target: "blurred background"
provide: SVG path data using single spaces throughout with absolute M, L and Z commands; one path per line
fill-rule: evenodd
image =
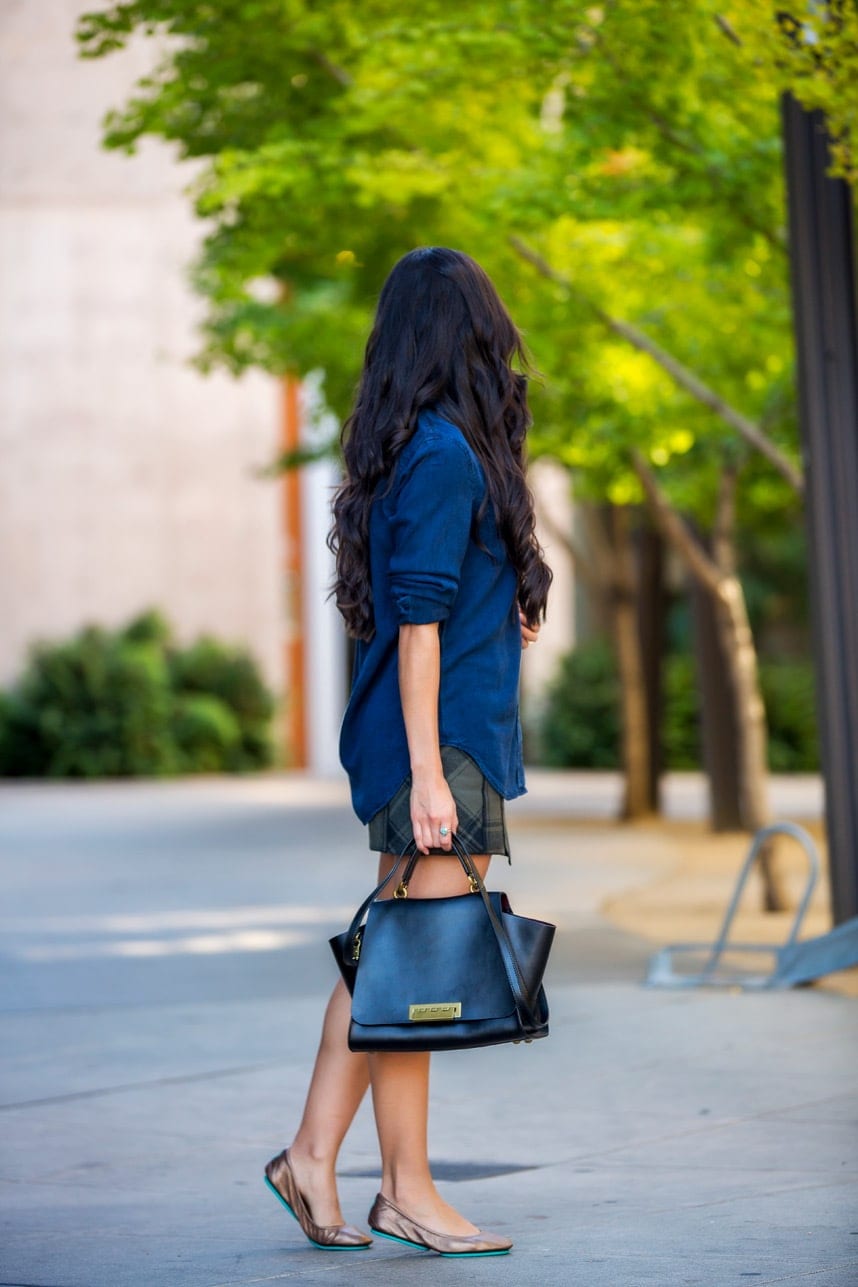
M 329 592 L 329 498 L 340 476 L 337 434 L 351 403 L 378 292 L 394 261 L 416 245 L 445 244 L 470 252 L 496 281 L 530 351 L 530 477 L 554 586 L 540 641 L 523 656 L 522 705 L 529 793 L 508 808 L 514 865 L 494 865 L 517 910 L 557 922 L 550 981 L 553 1038 L 504 1060 L 479 1051 L 437 1060 L 432 1164 L 473 1216 L 522 1238 L 515 1283 L 568 1283 L 573 1262 L 593 1286 L 811 1279 L 838 1287 L 855 1283 L 854 998 L 858 985 L 858 346 L 854 282 L 858 13 L 852 0 L 773 6 L 754 0 L 424 0 L 417 8 L 386 0 L 0 0 L 0 1112 L 3 1120 L 0 1280 L 75 1287 L 211 1286 L 327 1273 L 259 1211 L 260 1168 L 297 1122 L 334 963 L 326 946 L 367 892 L 373 864 L 336 753 L 352 658 Z M 770 989 L 758 957 L 737 956 L 725 990 L 641 988 L 656 944 L 714 939 L 751 837 L 776 819 L 800 820 L 824 863 L 801 924 L 800 969 Z M 780 965 L 808 872 L 804 853 L 783 835 L 764 843 L 734 930 Z M 377 1185 L 377 1152 L 368 1108 L 350 1133 L 340 1170 L 350 1220 Z M 348 1282 L 421 1279 L 394 1249 L 353 1270 Z
M 531 763 L 624 770 L 626 817 L 658 810 L 661 771 L 705 766 L 715 827 L 755 826 L 766 820 L 765 772 L 818 770 L 790 293 L 780 99 L 796 85 L 809 106 L 828 110 L 837 173 L 851 180 L 849 39 L 809 5 L 804 27 L 751 3 L 517 6 L 468 3 L 454 23 L 445 4 L 430 5 L 416 22 L 390 3 L 342 4 L 114 5 L 90 13 L 72 0 L 4 1 L 2 480 L 0 575 L 4 589 L 0 763 L 3 774 L 99 776 L 289 765 L 336 773 L 336 733 L 348 686 L 349 651 L 326 593 L 332 571 L 325 544 L 338 424 L 347 412 L 378 288 L 395 259 L 415 244 L 448 243 L 474 252 L 494 278 L 525 335 L 534 363 L 531 451 L 541 533 L 557 578 L 548 623 L 524 670 L 523 711 Z

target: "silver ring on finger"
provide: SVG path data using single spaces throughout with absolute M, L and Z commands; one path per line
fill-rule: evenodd
M 441 837 L 447 837 L 450 833 L 449 829 L 446 825 L 442 825 L 439 829 L 439 833 Z

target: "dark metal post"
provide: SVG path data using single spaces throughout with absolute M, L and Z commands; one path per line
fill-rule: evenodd
M 834 920 L 838 923 L 858 914 L 858 330 L 856 306 L 853 210 L 849 186 L 826 175 L 830 155 L 821 114 L 808 114 L 788 95 L 783 110 L 800 412 L 807 491 L 807 514 L 810 556 L 810 585 L 821 753 L 826 793 L 826 818 Z

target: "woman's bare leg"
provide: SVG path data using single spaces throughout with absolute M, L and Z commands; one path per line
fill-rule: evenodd
M 369 1085 L 368 1056 L 348 1050 L 347 1040 L 350 1017 L 350 997 L 341 979 L 335 986 L 327 1007 L 320 1044 L 301 1122 L 289 1151 L 289 1156 L 299 1189 L 307 1202 L 314 1220 L 320 1225 L 334 1225 L 344 1223 L 336 1188 L 335 1169 L 339 1148 Z
M 427 1138 L 428 1101 L 430 1057 L 428 1053 L 409 1052 L 372 1054 L 368 1057 L 374 1108 L 382 1158 L 382 1193 L 419 1222 L 434 1230 L 452 1235 L 475 1233 L 476 1228 L 440 1197 L 436 1189 L 429 1168 Z M 467 881 L 457 860 L 450 856 L 427 856 L 420 859 L 409 886 L 409 897 L 443 897 L 468 892 Z M 490 861 L 489 856 L 476 856 L 473 860 L 484 877 Z M 382 855 L 379 879 L 387 872 L 394 859 L 391 855 Z

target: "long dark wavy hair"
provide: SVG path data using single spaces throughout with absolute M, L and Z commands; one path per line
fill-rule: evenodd
M 533 499 L 526 482 L 525 437 L 531 420 L 526 397 L 526 357 L 521 338 L 487 274 L 473 259 L 460 251 L 439 247 L 416 249 L 397 261 L 382 289 L 352 412 L 342 427 L 341 441 L 347 474 L 333 497 L 333 523 L 327 542 L 336 556 L 335 599 L 349 634 L 364 641 L 373 637 L 374 620 L 369 563 L 369 524 L 371 508 L 379 480 L 392 476 L 399 454 L 416 430 L 418 413 L 430 407 L 458 426 L 483 465 L 488 487 L 481 514 L 491 500 L 498 528 L 518 578 L 518 602 L 531 625 L 544 615 L 552 575 L 535 534 Z

